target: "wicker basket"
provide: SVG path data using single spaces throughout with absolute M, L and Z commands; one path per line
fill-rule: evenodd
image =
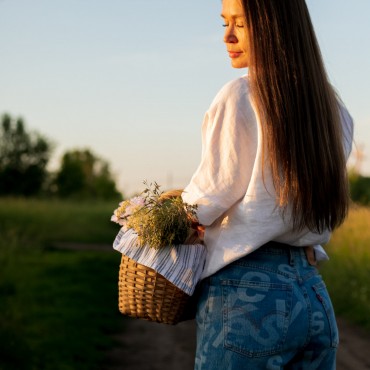
M 136 262 L 128 257 L 122 254 L 119 275 L 119 311 L 123 314 L 131 317 L 143 319 L 160 323 L 171 324 L 173 325 L 179 322 L 183 316 L 190 297 L 154 270 Z

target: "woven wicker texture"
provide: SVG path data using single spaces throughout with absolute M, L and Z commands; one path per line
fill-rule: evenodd
M 138 263 L 126 256 L 122 255 L 119 274 L 119 309 L 121 313 L 128 316 L 166 324 L 174 324 L 178 323 L 183 315 L 186 305 L 190 297 L 162 276 L 152 269 Z

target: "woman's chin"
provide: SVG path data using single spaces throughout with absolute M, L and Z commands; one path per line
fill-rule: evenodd
M 248 63 L 244 62 L 246 61 L 238 60 L 240 58 L 234 58 L 236 59 L 231 59 L 231 66 L 236 69 L 246 68 L 248 67 Z

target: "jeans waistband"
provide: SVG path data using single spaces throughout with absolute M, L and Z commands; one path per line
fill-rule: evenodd
M 263 253 L 275 255 L 288 255 L 291 259 L 294 255 L 301 256 L 306 259 L 309 264 L 316 267 L 317 263 L 314 248 L 313 246 L 307 246 L 299 247 L 273 241 L 270 241 L 259 248 L 253 253 Z

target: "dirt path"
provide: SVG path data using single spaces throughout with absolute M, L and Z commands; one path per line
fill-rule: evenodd
M 189 370 L 193 369 L 194 365 L 195 339 L 195 326 L 194 321 L 189 321 L 173 326 L 148 322 L 143 320 L 127 319 L 126 332 L 114 338 L 118 340 L 119 347 L 114 348 L 107 353 L 108 361 L 103 370 Z
M 370 347 L 370 334 L 360 328 L 348 323 L 343 319 L 337 318 L 340 334 L 340 344 L 337 361 L 337 370 L 361 370 L 370 369 L 370 359 L 369 355 Z
M 176 326 L 170 326 L 131 319 L 127 319 L 126 332 L 116 337 L 119 345 L 107 353 L 108 361 L 104 370 L 192 370 L 194 363 L 195 337 L 195 325 L 193 321 L 182 323 Z M 370 369 L 370 361 L 369 357 L 370 345 L 370 335 L 351 325 L 342 319 L 338 319 L 338 323 L 341 336 L 341 343 L 338 354 L 337 363 L 337 370 L 361 370 Z

